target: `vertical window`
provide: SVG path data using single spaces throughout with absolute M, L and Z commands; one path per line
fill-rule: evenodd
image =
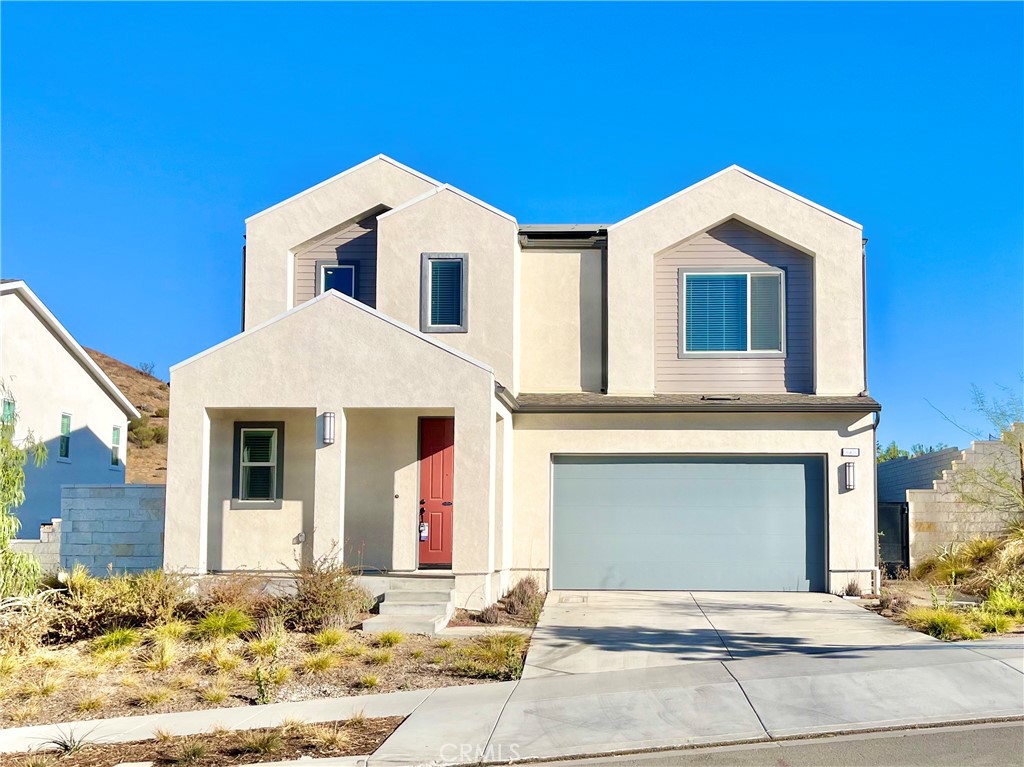
M 119 448 L 120 448 L 121 430 L 119 426 L 114 426 L 112 430 L 111 451 L 111 467 L 119 467 L 120 463 Z
M 2 406 L 2 415 L 0 415 L 0 423 L 9 424 L 13 423 L 15 419 L 16 407 L 15 401 L 11 399 L 4 399 Z
M 320 265 L 320 294 L 332 289 L 351 297 L 355 298 L 356 282 L 356 266 L 352 264 L 338 264 L 326 263 Z
M 241 455 L 239 471 L 240 479 L 240 500 L 254 500 L 271 501 L 277 499 L 277 429 L 252 429 L 242 428 L 241 433 Z
M 423 253 L 422 260 L 421 313 L 421 329 L 425 332 L 464 332 L 468 331 L 467 306 L 468 285 L 467 272 L 467 254 L 453 253 Z
M 783 271 L 769 271 L 731 274 L 711 273 L 681 273 L 680 301 L 681 353 L 715 353 L 784 352 L 785 307 Z
M 63 413 L 61 417 L 60 435 L 59 440 L 58 459 L 66 460 L 70 460 L 71 415 L 67 413 Z

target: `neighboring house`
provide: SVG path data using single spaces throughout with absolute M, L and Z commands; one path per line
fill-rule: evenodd
M 48 458 L 42 468 L 29 463 L 26 467 L 25 503 L 15 510 L 22 523 L 19 538 L 39 538 L 41 525 L 61 516 L 61 486 L 68 484 L 120 484 L 124 482 L 128 419 L 140 416 L 134 407 L 22 280 L 0 281 L 0 379 L 6 387 L 2 418 L 17 412 L 18 426 L 14 437 L 21 439 L 30 431 L 47 446 Z
M 866 392 L 862 226 L 734 166 L 615 224 L 521 225 L 509 214 L 380 155 L 246 220 L 243 333 L 172 367 L 165 567 L 198 572 L 295 567 L 296 558 L 326 555 L 340 541 L 345 561 L 366 571 L 449 574 L 460 606 L 490 603 L 526 573 L 555 589 L 696 589 L 836 591 L 854 579 L 867 591 L 876 576 L 874 414 L 881 408 Z

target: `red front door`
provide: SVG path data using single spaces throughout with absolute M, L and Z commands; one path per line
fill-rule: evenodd
M 454 442 L 454 418 L 421 418 L 420 423 L 420 482 L 419 515 L 420 528 L 419 563 L 421 567 L 451 567 L 452 560 Z

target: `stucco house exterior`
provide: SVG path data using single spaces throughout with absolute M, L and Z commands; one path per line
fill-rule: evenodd
M 734 165 L 615 224 L 523 225 L 509 214 L 384 156 L 377 156 L 246 220 L 243 332 L 173 367 L 164 566 L 198 573 L 234 570 L 279 570 L 339 548 L 346 562 L 368 573 L 446 578 L 460 607 L 489 604 L 526 573 L 555 589 L 695 589 L 837 591 L 854 579 L 867 591 L 876 577 L 874 422 L 880 405 L 867 394 L 865 355 L 863 238 L 862 226 Z
M 41 526 L 61 517 L 61 486 L 71 484 L 124 484 L 128 419 L 140 417 L 138 411 L 22 280 L 4 280 L 0 282 L 0 380 L 5 385 L 2 419 L 17 415 L 16 439 L 22 439 L 29 430 L 47 446 L 48 458 L 43 466 L 26 465 L 25 503 L 15 510 L 21 524 L 18 538 L 39 539 Z

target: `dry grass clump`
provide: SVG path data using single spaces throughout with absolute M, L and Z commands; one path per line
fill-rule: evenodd
M 204 689 L 200 694 L 203 700 L 210 703 L 217 704 L 224 702 L 229 698 L 230 693 L 226 686 L 219 682 Z
M 977 538 L 944 547 L 916 565 L 912 573 L 914 577 L 934 583 L 948 583 L 955 579 L 964 593 L 984 595 L 993 587 L 1002 582 L 1024 577 L 1024 520 L 1014 520 L 1008 525 L 1004 535 L 998 538 Z
M 332 648 L 342 643 L 346 640 L 346 632 L 342 629 L 332 627 L 323 629 L 319 631 L 311 637 L 312 643 L 318 648 L 323 650 Z
M 395 630 L 387 630 L 376 635 L 374 642 L 378 647 L 383 647 L 387 648 L 394 647 L 400 644 L 406 639 L 402 632 Z
M 943 607 L 936 608 L 919 606 L 909 608 L 904 615 L 904 619 L 909 626 L 937 638 L 948 641 L 980 638 L 980 633 L 971 624 L 970 620 L 965 614 Z
M 229 639 L 254 630 L 256 626 L 255 621 L 248 615 L 240 609 L 232 607 L 215 609 L 208 613 L 197 622 L 194 629 L 195 635 L 201 639 Z
M 275 753 L 281 750 L 284 745 L 283 737 L 276 731 L 254 731 L 242 734 L 239 743 L 239 750 L 243 753 L 266 755 Z
M 378 666 L 388 665 L 394 660 L 394 653 L 390 650 L 376 650 L 369 653 L 366 657 L 367 663 Z
M 104 696 L 98 695 L 86 695 L 79 699 L 75 706 L 76 710 L 84 713 L 99 710 L 105 704 L 106 700 Z
M 307 656 L 302 662 L 302 668 L 308 674 L 315 674 L 324 673 L 340 665 L 340 660 L 337 655 L 329 652 L 320 652 Z

